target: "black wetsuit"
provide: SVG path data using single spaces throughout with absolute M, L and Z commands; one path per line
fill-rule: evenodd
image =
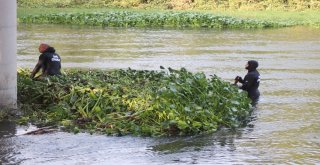
M 42 70 L 42 74 L 45 75 L 58 75 L 62 73 L 60 71 L 61 67 L 61 59 L 59 55 L 55 53 L 55 49 L 53 47 L 49 47 L 49 48 L 44 51 L 46 52 L 44 52 L 39 56 L 39 60 L 42 61 L 42 65 L 41 66 Z
M 246 75 L 243 80 L 241 79 L 238 81 L 243 84 L 240 88 L 248 92 L 248 96 L 252 101 L 254 103 L 258 101 L 260 94 L 259 90 L 258 89 L 260 82 L 260 75 L 258 71 L 255 69 L 258 67 L 258 63 L 257 62 L 252 60 L 248 62 L 249 65 L 247 69 L 248 69 L 248 73 Z

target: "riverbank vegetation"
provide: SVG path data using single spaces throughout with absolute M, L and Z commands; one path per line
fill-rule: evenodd
M 111 26 L 134 27 L 194 27 L 217 28 L 253 28 L 284 27 L 298 25 L 304 25 L 320 27 L 320 2 L 315 0 L 257 0 L 253 1 L 233 0 L 224 0 L 220 1 L 212 0 L 107 0 L 45 0 L 18 0 L 18 18 L 21 23 L 51 23 L 60 24 L 91 25 Z
M 18 6 L 28 8 L 37 8 L 41 7 L 50 8 L 82 7 L 93 8 L 99 8 L 103 7 L 112 8 L 125 8 L 154 9 L 163 9 L 186 10 L 227 10 L 232 10 L 236 9 L 245 10 L 302 10 L 311 9 L 316 10 L 320 9 L 320 1 L 316 0 L 17 0 Z
M 320 11 L 314 11 L 310 10 L 304 11 L 246 11 L 242 10 L 210 11 L 187 11 L 157 10 L 152 9 L 146 10 L 126 9 L 94 8 L 96 9 L 81 8 L 18 8 L 18 17 L 20 23 L 49 23 L 64 24 L 87 25 L 106 26 L 145 27 L 190 27 L 223 28 L 257 28 L 278 27 L 282 27 L 298 25 L 304 25 L 316 27 L 320 27 Z
M 162 67 L 161 71 L 131 70 L 133 69 L 104 71 L 100 70 L 69 70 L 61 76 L 45 78 L 41 80 L 34 80 L 29 77 L 29 71 L 21 69 L 18 72 L 18 98 L 19 108 L 23 111 L 23 115 L 19 118 L 20 123 L 31 123 L 42 126 L 49 125 L 63 126 L 65 129 L 77 132 L 83 130 L 90 132 L 99 132 L 114 135 L 125 135 L 129 134 L 147 136 L 191 135 L 206 132 L 213 132 L 222 127 L 235 128 L 243 125 L 249 116 L 252 110 L 250 102 L 245 93 L 229 83 L 223 81 L 217 76 L 206 77 L 204 73 L 192 73 L 183 68 L 179 70 L 170 69 L 165 69 Z
M 295 25 L 295 22 L 284 22 L 280 23 L 269 21 L 261 21 L 249 19 L 243 19 L 225 16 L 214 15 L 209 13 L 189 12 L 162 12 L 144 13 L 140 12 L 118 11 L 109 11 L 111 12 L 93 13 L 80 13 L 68 14 L 64 13 L 54 14 L 45 14 L 34 16 L 33 15 L 20 18 L 20 22 L 27 23 L 36 23 L 59 24 L 86 25 L 108 27 L 157 27 L 190 28 L 213 28 L 217 29 L 232 28 L 246 28 L 244 29 L 255 28 L 282 27 Z

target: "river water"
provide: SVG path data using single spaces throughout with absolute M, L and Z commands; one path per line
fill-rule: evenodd
M 32 68 L 37 61 L 38 55 L 37 48 L 40 42 L 45 42 L 54 46 L 62 58 L 63 68 L 99 68 L 103 69 L 126 68 L 157 70 L 160 66 L 176 68 L 184 67 L 193 72 L 202 71 L 209 75 L 215 74 L 230 82 L 237 75 L 243 76 L 247 73 L 244 68 L 246 61 L 251 59 L 258 60 L 260 64 L 259 68 L 261 79 L 260 91 L 262 95 L 249 125 L 234 131 L 226 129 L 221 130 L 213 134 L 184 137 L 154 138 L 125 136 L 121 137 L 113 137 L 102 135 L 92 135 L 84 133 L 77 134 L 58 132 L 42 135 L 22 135 L 28 127 L 21 127 L 9 122 L 0 122 L 0 164 L 69 164 L 118 164 L 146 164 L 150 165 L 161 164 L 320 164 L 320 33 L 320 29 L 304 27 L 258 30 L 220 30 L 198 29 L 140 29 L 81 27 L 49 25 L 34 25 L 30 26 L 18 25 L 18 66 Z

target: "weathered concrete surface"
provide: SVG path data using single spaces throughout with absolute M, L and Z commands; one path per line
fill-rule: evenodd
M 17 51 L 16 47 L 17 41 L 16 43 L 17 30 L 16 7 L 16 0 L 0 0 L 0 110 L 4 108 L 16 108 L 17 104 L 16 105 L 17 99 L 17 72 L 16 57 Z

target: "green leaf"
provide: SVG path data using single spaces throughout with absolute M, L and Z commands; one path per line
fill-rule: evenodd
M 181 130 L 183 130 L 187 128 L 188 126 L 188 125 L 185 121 L 179 120 L 178 123 L 178 128 Z
M 191 112 L 191 111 L 190 107 L 186 107 L 183 109 L 187 112 Z
M 196 128 L 200 128 L 202 125 L 200 122 L 194 121 L 193 120 L 192 126 Z

